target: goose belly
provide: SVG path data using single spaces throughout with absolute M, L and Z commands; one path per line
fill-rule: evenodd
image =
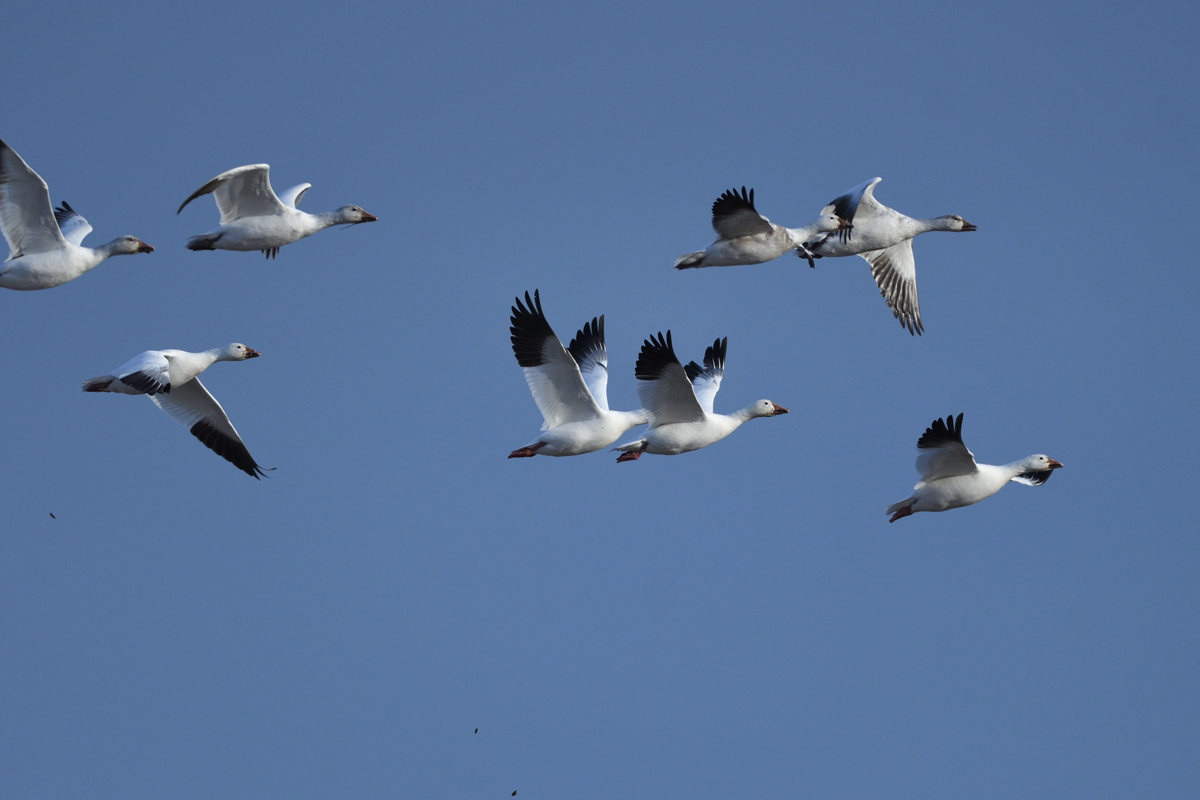
M 838 234 L 829 234 L 819 246 L 813 248 L 814 253 L 824 257 L 843 257 L 855 255 L 870 251 L 886 249 L 913 237 L 909 233 L 890 226 L 874 224 L 870 222 L 855 222 L 848 242 L 843 242 Z
M 755 264 L 769 261 L 779 257 L 794 249 L 791 242 L 782 230 L 725 240 L 719 240 L 706 248 L 702 266 L 722 266 Z
M 918 500 L 912 507 L 912 511 L 942 511 L 974 504 L 995 494 L 1004 484 L 983 473 L 978 473 L 970 475 L 942 478 L 920 485 L 917 491 Z
M 26 255 L 0 265 L 0 287 L 16 290 L 35 290 L 51 288 L 70 281 L 78 277 L 96 264 L 70 258 L 65 250 L 47 252 Z
M 239 219 L 221 225 L 217 230 L 223 235 L 214 245 L 218 249 L 245 251 L 261 250 L 284 246 L 314 233 L 313 229 L 302 220 L 287 216 L 262 216 Z
M 706 447 L 724 438 L 736 428 L 738 424 L 723 424 L 724 420 L 710 420 L 682 423 L 671 423 L 652 428 L 646 432 L 647 446 L 645 452 L 662 455 L 674 455 Z
M 542 434 L 538 440 L 546 445 L 539 450 L 539 454 L 554 456 L 568 456 L 594 452 L 612 444 L 631 427 L 610 419 L 597 419 L 561 425 Z

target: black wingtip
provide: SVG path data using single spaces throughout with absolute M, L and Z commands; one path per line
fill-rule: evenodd
M 668 365 L 680 363 L 673 349 L 671 330 L 667 330 L 665 337 L 661 331 L 657 335 L 657 339 L 653 335 L 643 343 L 638 359 L 635 365 L 635 378 L 642 380 L 657 380 Z
M 521 367 L 537 367 L 543 364 L 543 348 L 546 338 L 557 338 L 542 311 L 539 292 L 535 289 L 532 298 L 526 290 L 524 304 L 519 296 L 515 300 L 515 305 L 511 308 L 510 327 L 511 341 L 515 357 Z

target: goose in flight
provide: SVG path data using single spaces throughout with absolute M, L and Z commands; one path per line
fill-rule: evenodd
M 297 204 L 312 184 L 300 184 L 286 191 L 281 198 L 276 195 L 269 182 L 269 164 L 257 164 L 234 168 L 217 176 L 198 189 L 180 205 L 177 214 L 193 200 L 205 194 L 213 194 L 220 213 L 220 224 L 211 232 L 191 237 L 186 247 L 193 251 L 217 249 L 243 251 L 262 250 L 268 259 L 275 257 L 281 247 L 335 225 L 377 221 L 377 217 L 354 205 L 346 205 L 334 211 L 312 214 L 298 210 Z
M 930 231 L 976 231 L 976 226 L 955 215 L 924 219 L 911 218 L 879 203 L 873 196 L 873 187 L 882 180 L 878 176 L 857 186 L 832 201 L 822 210 L 822 214 L 836 214 L 851 221 L 854 228 L 810 238 L 803 245 L 815 258 L 860 255 L 869 263 L 873 277 L 884 299 L 894 315 L 911 334 L 921 334 L 923 330 L 918 301 L 912 239 L 919 234 Z
M 51 288 L 73 280 L 113 255 L 154 252 L 154 248 L 133 236 L 123 236 L 97 248 L 82 247 L 82 241 L 92 229 L 91 225 L 65 202 L 57 209 L 52 208 L 47 183 L 9 146 L 0 139 L 0 227 L 11 251 L 7 260 L 0 265 L 0 287 L 17 290 L 33 290 Z
M 189 429 L 202 443 L 243 471 L 257 479 L 264 471 L 251 456 L 241 438 L 221 406 L 202 384 L 197 376 L 217 361 L 240 361 L 257 357 L 261 353 L 235 342 L 227 346 L 196 353 L 179 350 L 146 351 L 127 362 L 110 374 L 85 381 L 82 388 L 86 392 L 109 392 L 148 396 L 162 410 Z
M 976 463 L 972 454 L 961 439 L 962 413 L 956 418 L 936 419 L 919 439 L 916 466 L 921 478 L 910 497 L 887 507 L 886 513 L 892 515 L 890 522 L 923 511 L 935 512 L 974 504 L 993 495 L 1011 481 L 1036 486 L 1044 484 L 1055 470 L 1064 465 L 1044 455 L 1034 455 L 1000 466 Z
M 679 256 L 674 265 L 677 269 L 756 264 L 772 260 L 793 250 L 812 264 L 811 254 L 803 247 L 805 242 L 822 235 L 850 228 L 850 223 L 826 209 L 815 221 L 801 228 L 788 228 L 775 224 L 757 212 L 754 203 L 754 190 L 743 186 L 740 195 L 736 189 L 726 190 L 712 205 L 712 225 L 719 237 L 704 250 Z
M 669 329 L 664 339 L 662 334 L 644 341 L 635 369 L 639 398 L 652 418 L 643 438 L 617 446 L 616 450 L 623 451 L 617 462 L 637 460 L 642 453 L 673 455 L 706 447 L 724 438 L 750 419 L 789 413 L 786 409 L 765 398 L 729 415 L 713 413 L 713 401 L 722 381 L 728 340 L 719 338 L 705 352 L 703 368 L 693 361 L 685 367 L 675 355 Z
M 536 289 L 532 299 L 526 291 L 524 305 L 518 296 L 511 311 L 511 341 L 515 357 L 522 368 L 534 399 L 544 418 L 541 435 L 531 443 L 513 451 L 508 458 L 531 457 L 535 455 L 568 456 L 592 452 L 608 446 L 632 427 L 646 423 L 649 419 L 644 411 L 613 411 L 609 409 L 606 391 L 608 376 L 603 315 L 586 323 L 565 349 L 543 314 L 539 295 Z

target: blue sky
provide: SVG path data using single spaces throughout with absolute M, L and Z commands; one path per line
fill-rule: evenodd
M 0 295 L 9 387 L 2 405 L 4 532 L 0 539 L 0 770 L 13 797 L 84 797 L 573 797 L 1185 797 L 1200 791 L 1197 605 L 1197 275 L 1187 197 L 1197 176 L 1196 10 L 1184 4 L 962 6 L 740 4 L 435 6 L 133 5 L 10 9 L 6 98 L 2 137 L 95 227 L 88 244 L 136 234 L 159 250 L 111 261 L 62 288 Z M 718 412 L 766 397 L 792 409 L 700 452 L 615 465 L 613 454 L 506 461 L 542 423 L 508 344 L 508 305 L 534 287 L 560 337 L 605 313 L 614 408 L 635 407 L 633 364 L 642 338 L 669 327 L 685 361 L 723 335 L 730 348 Z M 675 272 L 673 258 L 710 242 L 709 205 L 730 186 L 754 186 L 759 209 L 778 223 L 804 224 L 832 197 L 877 174 L 879 200 L 914 216 L 962 214 L 978 232 L 922 236 L 915 244 L 925 336 L 913 339 L 893 321 L 860 258 Z M 263 352 L 261 360 L 215 366 L 204 378 L 271 477 L 255 482 L 212 454 L 145 399 L 81 393 L 79 384 L 150 348 L 208 349 L 237 340 Z M 258 253 L 188 253 L 185 238 L 216 226 L 212 202 L 177 205 L 217 172 L 266 161 L 277 189 L 309 181 L 308 211 L 359 203 L 381 221 L 293 243 L 268 263 Z M 887 523 L 883 510 L 913 487 L 916 437 L 936 417 L 959 412 L 977 459 L 998 464 L 1041 451 L 1067 465 L 1042 488 L 1012 486 L 974 507 Z

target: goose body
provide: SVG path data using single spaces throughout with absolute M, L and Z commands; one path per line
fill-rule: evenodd
M 607 447 L 632 427 L 646 423 L 649 419 L 644 411 L 614 411 L 609 409 L 606 390 L 608 376 L 603 317 L 595 318 L 578 332 L 568 347 L 564 348 L 545 318 L 536 289 L 532 299 L 526 292 L 524 305 L 518 297 L 512 311 L 510 332 L 514 355 L 524 371 L 528 385 L 544 419 L 541 434 L 532 442 L 512 452 L 508 458 L 530 457 L 535 455 L 568 456 L 592 452 Z
M 799 228 L 788 228 L 775 224 L 757 212 L 754 203 L 754 190 L 742 187 L 740 195 L 736 189 L 727 190 L 712 205 L 712 225 L 719 237 L 704 250 L 681 255 L 673 265 L 678 269 L 757 264 L 772 260 L 803 246 L 804 242 L 819 236 L 847 228 L 850 224 L 832 214 L 824 212 L 810 224 Z M 807 257 L 807 252 L 801 251 L 801 257 Z
M 92 229 L 91 225 L 65 202 L 57 209 L 52 208 L 47 184 L 12 148 L 0 139 L 0 228 L 10 248 L 10 256 L 0 267 L 0 287 L 16 290 L 35 290 L 51 288 L 74 280 L 112 256 L 154 251 L 153 247 L 132 236 L 123 236 L 97 248 L 83 247 L 82 241 Z
M 823 234 L 806 241 L 803 246 L 817 258 L 859 255 L 867 261 L 880 292 L 902 326 L 912 334 L 921 334 L 923 330 L 918 300 L 912 241 L 916 236 L 929 231 L 975 231 L 976 226 L 955 215 L 924 219 L 913 218 L 881 204 L 873 196 L 873 189 L 882 179 L 878 177 L 857 186 L 832 201 L 822 210 L 822 214 L 835 214 L 849 220 L 854 228 L 831 234 Z
M 84 392 L 105 392 L 147 396 L 162 410 L 189 429 L 205 445 L 246 473 L 256 478 L 265 473 L 250 455 L 244 443 L 221 406 L 204 387 L 198 376 L 217 361 L 240 361 L 257 357 L 261 354 L 241 344 L 234 344 L 197 353 L 179 350 L 155 350 L 143 352 L 107 375 L 84 381 Z
M 885 512 L 892 515 L 890 522 L 921 511 L 937 512 L 973 504 L 990 497 L 1011 481 L 1031 485 L 1043 485 L 1055 469 L 1062 468 L 1062 464 L 1044 455 L 1034 455 L 1003 465 L 976 464 L 972 454 L 962 441 L 961 430 L 963 414 L 956 418 L 936 419 L 919 439 L 917 465 L 922 480 L 914 487 L 914 495 L 888 507 Z
M 703 367 L 691 361 L 685 368 L 675 354 L 669 330 L 665 337 L 661 333 L 644 341 L 635 369 L 639 398 L 652 419 L 643 437 L 616 447 L 622 452 L 617 462 L 636 460 L 642 453 L 674 455 L 706 447 L 726 437 L 748 420 L 789 413 L 787 409 L 765 399 L 730 414 L 714 414 L 713 401 L 722 381 L 728 339 L 718 339 L 706 350 Z
M 213 231 L 190 238 L 187 247 L 192 250 L 206 250 L 263 251 L 268 258 L 276 256 L 279 248 L 335 225 L 377 221 L 377 217 L 354 205 L 347 205 L 334 211 L 312 214 L 298 210 L 297 204 L 311 186 L 307 182 L 285 191 L 282 198 L 276 195 L 269 182 L 269 164 L 241 166 L 216 176 L 186 199 L 178 209 L 177 214 L 193 200 L 205 194 L 213 194 L 220 213 L 220 224 Z

